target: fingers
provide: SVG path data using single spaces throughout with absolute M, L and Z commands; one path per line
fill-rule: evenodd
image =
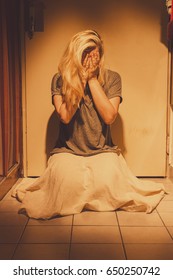
M 95 51 L 91 52 L 91 56 L 94 57 L 94 58 L 99 60 L 100 59 L 100 55 L 98 50 L 93 50 Z
M 87 70 L 89 69 L 90 65 L 90 61 L 91 59 L 89 54 L 87 54 L 84 60 L 83 65 L 84 69 Z
M 87 54 L 83 62 L 83 67 L 87 69 L 90 67 L 94 66 L 98 66 L 100 61 L 100 55 L 98 50 L 96 49 Z
M 90 78 L 98 76 L 99 71 L 100 55 L 98 49 L 95 49 L 93 50 L 85 56 L 84 60 L 82 64 L 83 65 L 83 69 L 81 73 L 81 76 L 84 87 L 85 87 L 87 80 L 91 79 Z
M 99 61 L 100 61 L 97 56 L 93 55 L 88 55 L 84 61 L 83 66 L 85 69 L 86 70 L 88 70 L 90 68 L 94 68 L 98 66 L 99 65 Z
M 100 56 L 98 51 L 96 50 L 90 53 L 92 54 L 90 54 L 92 61 L 94 67 L 95 65 L 95 67 L 99 65 L 100 60 Z
M 88 72 L 86 73 L 92 72 L 95 68 L 96 67 L 98 66 L 93 62 L 92 57 L 88 56 L 88 57 L 83 65 L 84 69 L 84 72 Z

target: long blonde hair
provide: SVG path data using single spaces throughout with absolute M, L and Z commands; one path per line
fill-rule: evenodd
M 81 75 L 83 68 L 82 63 L 82 59 L 84 51 L 88 48 L 93 47 L 98 47 L 100 55 L 99 72 L 98 80 L 102 85 L 104 82 L 104 70 L 103 63 L 104 57 L 103 44 L 101 38 L 97 32 L 93 30 L 86 30 L 80 32 L 73 36 L 64 53 L 59 64 L 58 69 L 62 79 L 62 91 L 64 102 L 66 103 L 67 107 L 74 106 L 78 105 L 84 95 L 84 90 L 83 85 L 81 79 Z

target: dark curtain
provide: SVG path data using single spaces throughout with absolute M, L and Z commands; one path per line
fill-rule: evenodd
M 20 0 L 0 0 L 0 173 L 1 179 L 8 176 L 12 169 L 19 168 L 20 162 L 20 131 L 21 123 L 20 117 L 21 89 L 20 52 L 21 54 L 20 45 Z

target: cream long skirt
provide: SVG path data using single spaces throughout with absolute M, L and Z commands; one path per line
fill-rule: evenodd
M 22 183 L 16 187 L 13 194 L 22 202 L 20 212 L 26 213 L 29 217 L 39 219 L 39 218 L 46 219 L 59 215 L 67 215 L 79 213 L 83 210 L 104 211 L 112 211 L 118 209 L 129 211 L 143 211 L 149 213 L 155 208 L 163 197 L 165 192 L 163 184 L 148 181 L 144 181 L 135 177 L 129 169 L 122 155 L 110 152 L 87 157 L 78 156 L 68 153 L 61 153 L 52 155 L 48 162 L 48 166 L 42 176 L 35 180 L 29 185 Z

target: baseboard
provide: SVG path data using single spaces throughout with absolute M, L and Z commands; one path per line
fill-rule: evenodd
M 168 172 L 167 177 L 173 180 L 173 166 L 169 165 L 168 168 Z

